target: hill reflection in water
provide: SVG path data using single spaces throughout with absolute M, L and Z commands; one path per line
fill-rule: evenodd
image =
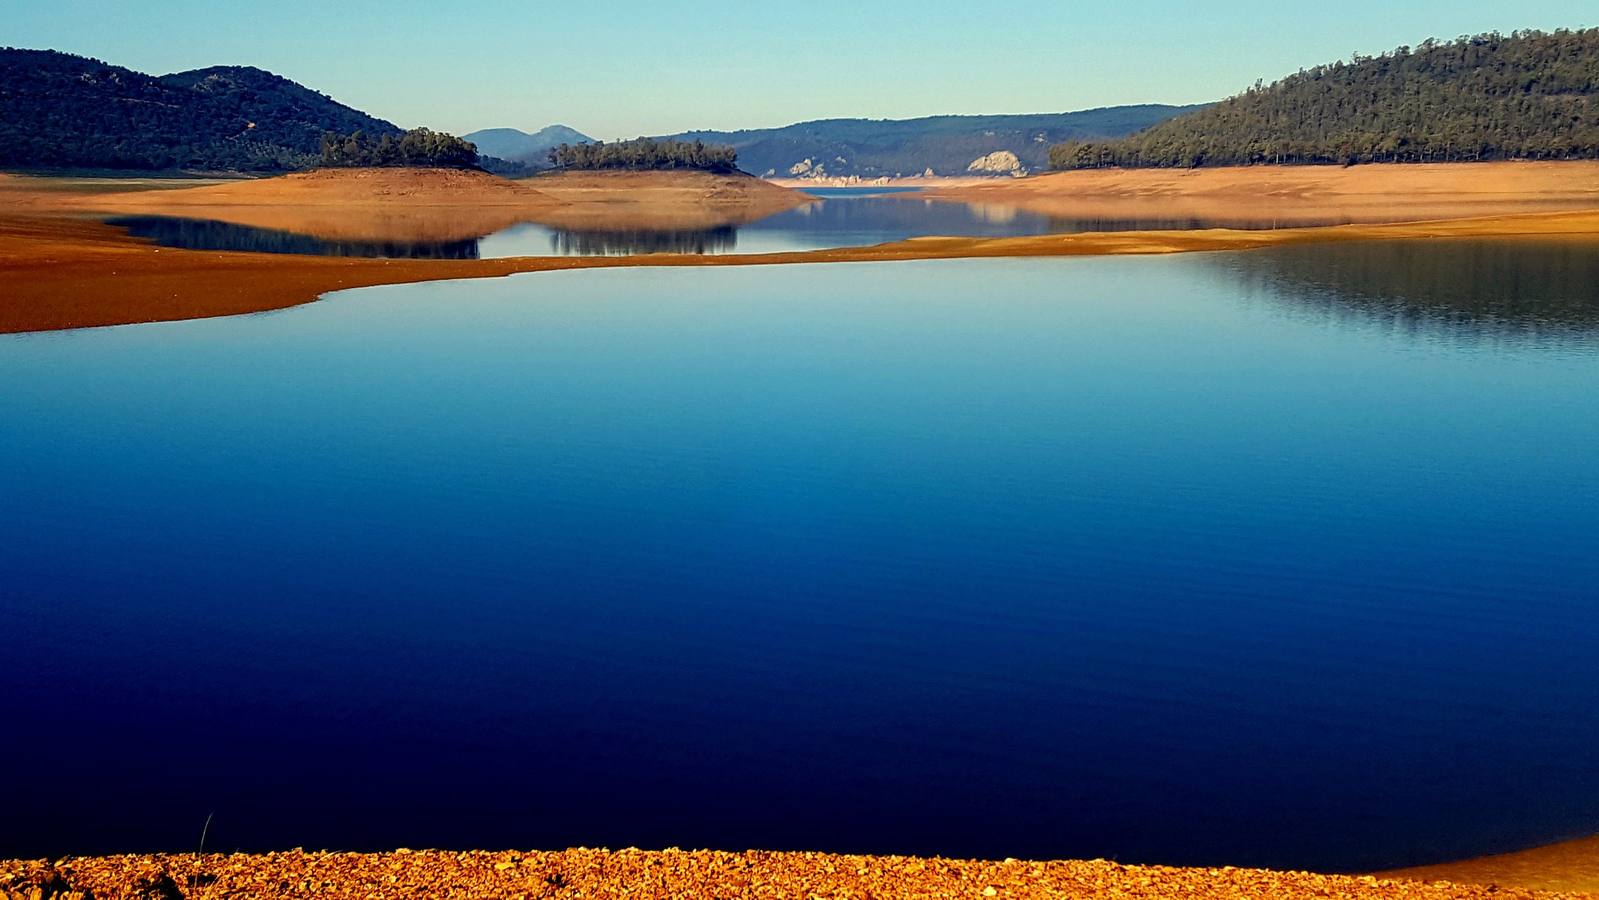
M 1277 227 L 1277 221 L 1223 222 L 1187 217 L 1052 216 L 1014 206 L 923 200 L 908 196 L 829 195 L 813 203 L 747 222 L 707 214 L 686 222 L 666 215 L 647 215 L 637 209 L 565 220 L 508 222 L 492 218 L 464 221 L 442 217 L 433 229 L 426 218 L 409 217 L 397 224 L 375 219 L 358 229 L 343 228 L 332 234 L 311 220 L 284 230 L 218 221 L 155 216 L 123 217 L 109 222 L 164 246 L 190 249 L 417 259 L 463 259 L 526 256 L 611 256 L 656 253 L 703 254 L 792 252 L 879 244 L 926 236 L 975 237 L 1010 237 L 1068 232 L 1190 229 L 1216 227 Z
M 162 246 L 198 250 L 395 259 L 484 259 L 483 242 L 489 236 L 443 241 L 359 240 L 326 238 L 284 230 L 268 229 L 219 221 L 157 216 L 111 218 L 107 223 L 127 230 L 131 236 L 150 240 Z M 699 229 L 559 229 L 530 223 L 503 230 L 526 241 L 531 236 L 548 243 L 546 252 L 535 245 L 525 246 L 524 255 L 601 256 L 667 253 L 700 255 L 732 252 L 737 245 L 737 229 L 730 225 Z
M 1340 322 L 1361 321 L 1390 329 L 1475 342 L 1487 339 L 1566 342 L 1599 340 L 1599 244 L 1561 241 L 1440 239 L 1424 241 L 1369 241 L 1296 246 L 1248 252 L 1203 255 L 1211 266 L 1237 280 L 1252 294 L 1265 294 L 1287 309 Z
M 130 235 L 152 241 L 162 246 L 188 249 L 347 257 L 409 259 L 480 259 L 479 240 L 475 238 L 443 241 L 362 240 L 325 238 L 291 231 L 261 228 L 219 221 L 160 216 L 136 216 L 108 219 L 108 224 L 126 229 Z

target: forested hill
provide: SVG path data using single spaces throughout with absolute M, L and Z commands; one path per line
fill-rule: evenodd
M 740 168 L 760 176 L 856 176 L 866 178 L 918 175 L 930 167 L 937 175 L 965 175 L 974 162 L 988 157 L 989 173 L 1005 171 L 1011 153 L 1017 166 L 1029 170 L 1045 167 L 1050 144 L 1072 138 L 1098 139 L 1124 136 L 1196 107 L 1139 105 L 1050 114 L 974 116 L 943 116 L 904 120 L 835 119 L 804 122 L 780 128 L 736 131 L 694 131 L 669 136 L 665 139 L 731 146 L 738 152 Z
M 1360 57 L 1306 70 L 1193 113 L 1166 121 L 1125 139 L 1107 142 L 1067 142 L 1051 149 L 1054 168 L 1125 167 L 1183 167 L 1269 163 L 1343 163 L 1599 158 L 1599 29 L 1572 31 L 1490 34 L 1400 48 L 1376 57 Z
M 71 167 L 156 170 L 184 169 L 251 171 L 276 171 L 304 168 L 317 162 L 322 134 L 362 132 L 368 136 L 401 135 L 400 129 L 277 75 L 250 67 L 215 67 L 157 77 L 83 57 L 58 52 L 0 48 L 0 167 Z

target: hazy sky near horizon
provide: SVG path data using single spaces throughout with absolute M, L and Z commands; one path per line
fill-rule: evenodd
M 253 65 L 279 73 L 402 126 L 425 125 L 458 133 L 500 125 L 530 130 L 558 121 L 603 139 L 691 130 L 767 127 L 831 117 L 903 118 L 937 114 L 1052 112 L 1142 102 L 1187 103 L 1220 99 L 1262 78 L 1269 81 L 1308 65 L 1469 32 L 1597 25 L 1599 10 L 1591 1 L 1345 0 L 1341 3 L 1223 2 L 1200 5 L 1166 0 L 1094 5 L 1022 0 L 987 8 L 886 0 L 868 5 L 830 1 L 752 6 L 710 2 L 547 4 L 486 0 L 467 3 L 281 0 L 244 4 L 194 0 L 0 0 L 0 45 L 69 51 L 155 74 L 219 64 Z

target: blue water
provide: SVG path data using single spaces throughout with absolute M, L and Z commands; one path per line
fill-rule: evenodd
M 1412 243 L 1176 257 L 571 272 L 358 290 L 281 313 L 0 338 L 0 710 L 9 815 L 0 818 L 0 856 L 191 848 L 213 812 L 208 847 L 759 847 L 1359 869 L 1507 849 L 1599 830 L 1599 249 Z
M 467 259 L 530 256 L 582 256 L 663 253 L 715 254 L 796 252 L 878 244 L 925 236 L 1007 237 L 1056 233 L 1142 229 L 1187 229 L 1213 227 L 1269 228 L 1290 224 L 1331 224 L 1335 221 L 1209 220 L 1187 218 L 1063 219 L 1004 205 L 943 202 L 904 196 L 919 189 L 811 189 L 818 202 L 772 214 L 753 222 L 684 229 L 626 227 L 569 229 L 531 221 L 518 223 L 487 234 L 444 241 L 416 241 L 329 239 L 290 231 L 258 228 L 217 221 L 161 216 L 120 217 L 109 221 L 134 235 L 168 247 L 373 258 Z
M 686 232 L 650 232 L 646 230 L 561 230 L 530 222 L 484 236 L 478 243 L 482 256 L 613 256 L 637 253 L 774 253 L 875 245 L 930 235 L 950 237 L 1010 237 L 1090 230 L 1077 222 L 1067 222 L 1008 206 L 989 206 L 901 197 L 868 197 L 859 193 L 836 193 L 808 206 L 798 206 L 746 224 Z M 1149 222 L 1126 222 L 1124 229 Z
M 821 194 L 816 202 L 745 223 L 692 229 L 616 228 L 565 229 L 529 220 L 477 237 L 444 241 L 331 240 L 289 231 L 256 228 L 223 222 L 160 216 L 121 217 L 109 221 L 134 235 L 170 247 L 356 257 L 473 259 L 527 256 L 582 256 L 657 253 L 717 254 L 791 252 L 877 244 L 926 235 L 997 237 L 1091 230 L 1123 230 L 1134 227 L 1198 227 L 1192 221 L 1064 221 L 1014 208 L 866 195 L 858 190 L 842 189 Z

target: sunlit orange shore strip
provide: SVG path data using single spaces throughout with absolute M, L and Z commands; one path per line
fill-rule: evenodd
M 709 897 L 722 898 L 1226 898 L 1494 898 L 1579 898 L 1589 894 L 1543 892 L 1517 887 L 1251 869 L 1126 866 L 1108 861 L 993 861 L 772 852 L 661 851 L 576 849 L 561 851 L 401 851 L 365 854 L 293 851 L 264 854 L 181 854 L 0 862 L 0 897 L 224 897 L 415 898 Z
M 331 291 L 368 286 L 558 270 L 628 266 L 733 266 L 1001 257 L 1034 257 L 1169 253 L 1234 250 L 1334 241 L 1439 238 L 1497 238 L 1599 241 L 1599 209 L 1394 224 L 1362 224 L 1260 231 L 1226 229 L 1065 234 L 1004 238 L 927 237 L 873 246 L 802 252 L 709 256 L 664 254 L 622 257 L 528 257 L 482 260 L 380 260 L 181 250 L 155 247 L 102 224 L 67 218 L 0 217 L 0 334 L 219 316 L 278 309 L 305 303 Z
M 1496 884 L 1561 891 L 1582 891 L 1599 893 L 1599 834 L 1586 838 L 1537 847 L 1527 850 L 1435 865 L 1392 870 L 1381 875 L 1390 878 L 1429 881 L 1441 880 L 1477 884 Z

